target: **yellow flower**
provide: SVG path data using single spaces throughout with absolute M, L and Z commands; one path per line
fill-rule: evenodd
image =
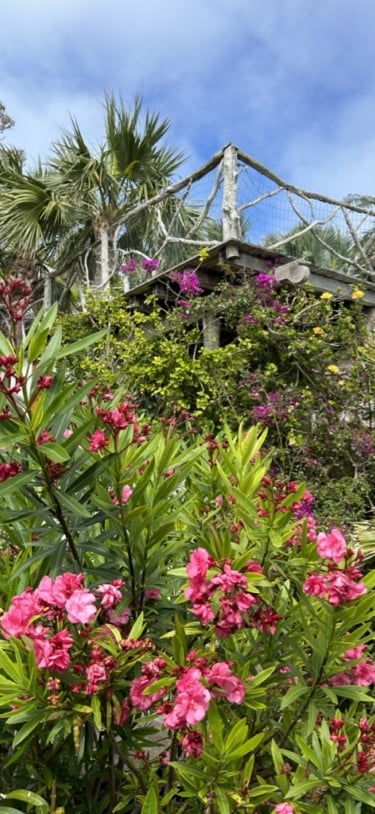
M 355 289 L 352 293 L 352 299 L 359 299 L 363 297 L 364 296 L 364 292 L 358 289 Z
M 339 367 L 333 364 L 327 367 L 327 371 L 331 372 L 335 374 L 339 373 L 340 371 Z
M 313 332 L 315 335 L 319 335 L 324 334 L 324 329 L 319 326 L 317 326 L 313 328 Z
M 332 293 L 326 291 L 322 293 L 320 299 L 326 300 L 330 300 L 332 297 L 333 296 Z

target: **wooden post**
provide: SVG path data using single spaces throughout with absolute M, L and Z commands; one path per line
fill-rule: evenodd
M 210 314 L 203 315 L 203 345 L 205 349 L 212 350 L 216 349 L 220 347 L 220 318 L 214 316 Z
M 237 150 L 235 146 L 231 144 L 224 148 L 223 155 L 223 190 L 222 213 L 222 221 L 223 241 L 228 242 L 232 239 L 237 240 L 241 239 L 241 224 L 237 204 L 237 181 L 238 177 L 237 162 Z M 234 246 L 230 247 L 228 245 L 226 254 L 228 259 L 239 255 L 238 247 Z

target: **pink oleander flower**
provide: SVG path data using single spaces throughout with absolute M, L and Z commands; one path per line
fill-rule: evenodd
M 326 598 L 330 604 L 337 606 L 344 602 L 352 601 L 367 592 L 366 587 L 363 582 L 355 582 L 353 578 L 351 569 L 342 570 L 338 569 L 333 569 L 323 574 L 310 574 L 303 585 L 303 589 L 307 595 L 315 595 L 321 598 Z M 355 578 L 358 579 L 360 572 L 355 569 Z
M 145 599 L 152 600 L 157 600 L 161 597 L 161 592 L 159 588 L 150 588 L 145 590 Z
M 281 803 L 276 805 L 274 809 L 273 814 L 294 814 L 295 810 L 293 805 L 288 803 Z
M 375 664 L 368 660 L 364 662 L 358 664 L 353 667 L 351 671 L 352 679 L 352 683 L 358 686 L 369 686 L 375 683 Z
M 183 753 L 187 757 L 191 756 L 195 758 L 199 758 L 202 752 L 203 748 L 203 737 L 201 733 L 197 731 L 189 730 L 184 736 L 181 741 L 181 745 Z
M 43 375 L 38 378 L 37 383 L 38 388 L 43 389 L 48 389 L 52 386 L 54 379 L 54 377 L 50 375 Z
M 96 591 L 101 597 L 101 606 L 106 609 L 115 607 L 122 599 L 122 593 L 115 585 L 111 584 L 100 584 L 96 590 Z
M 15 476 L 19 473 L 23 471 L 23 467 L 19 463 L 15 462 L 7 463 L 0 464 L 0 482 L 3 482 L 10 478 Z
M 95 604 L 95 595 L 85 588 L 81 588 L 73 592 L 65 604 L 68 620 L 72 623 L 79 623 L 86 624 L 90 622 L 95 618 L 97 611 Z
M 224 696 L 232 703 L 242 703 L 245 695 L 245 685 L 237 676 L 232 674 L 228 662 L 219 662 L 214 664 L 211 668 L 204 669 L 204 675 L 208 682 L 212 697 L 219 696 Z M 216 687 L 224 692 L 217 692 Z
M 35 591 L 35 595 L 41 602 L 51 606 L 63 609 L 67 601 L 74 591 L 82 588 L 83 579 L 83 575 L 66 572 L 56 577 L 53 581 L 48 575 L 44 576 Z
M 97 452 L 103 450 L 109 444 L 109 440 L 106 436 L 104 430 L 97 430 L 90 436 L 89 449 L 90 452 Z
M 199 680 L 201 676 L 201 671 L 195 668 L 190 668 L 183 677 L 176 682 L 177 692 L 176 698 L 171 712 L 167 714 L 163 722 L 166 727 L 172 729 L 177 729 L 184 728 L 188 725 L 193 726 L 205 717 L 210 701 L 211 695 L 208 689 L 203 686 Z
M 86 693 L 89 695 L 94 694 L 99 689 L 100 685 L 104 683 L 107 679 L 108 675 L 105 665 L 102 663 L 93 663 L 88 666 L 85 670 L 88 682 L 86 689 Z
M 107 611 L 107 618 L 109 623 L 118 627 L 123 626 L 127 624 L 131 615 L 131 611 L 128 607 L 118 612 L 116 608 L 112 608 Z
M 207 551 L 207 550 L 200 547 L 196 549 L 191 553 L 189 561 L 186 567 L 187 574 L 191 580 L 204 580 L 209 567 L 214 564 L 214 561 Z
M 329 534 L 322 533 L 318 533 L 317 538 L 317 546 L 319 555 L 323 558 L 332 560 L 336 563 L 340 563 L 343 558 L 344 553 L 346 549 L 346 541 L 340 530 L 333 528 Z
M 125 485 L 122 490 L 121 497 L 121 504 L 123 504 L 127 502 L 131 496 L 133 492 L 133 490 L 129 485 Z M 120 501 L 116 495 L 112 491 L 111 494 L 111 498 L 114 505 L 120 505 Z
M 8 611 L 3 614 L 0 624 L 4 637 L 7 638 L 10 636 L 18 637 L 29 633 L 32 620 L 40 614 L 43 606 L 32 590 L 28 588 L 22 593 L 13 597 L 11 605 Z
M 151 677 L 144 675 L 133 680 L 130 691 L 130 698 L 133 705 L 134 706 L 142 711 L 150 709 L 152 705 L 161 699 L 165 691 L 164 689 L 159 689 L 157 692 L 145 695 L 144 691 L 154 683 L 157 677 Z
M 115 707 L 113 710 L 113 719 L 115 724 L 119 726 L 123 726 L 129 718 L 131 711 L 129 701 L 128 699 L 123 699 L 120 703 L 120 707 L 118 711 Z
M 346 650 L 342 657 L 344 661 L 349 661 L 361 658 L 363 653 L 367 651 L 368 647 L 366 644 L 362 644 L 353 648 Z
M 33 636 L 33 644 L 36 661 L 38 668 L 46 668 L 63 672 L 67 670 L 70 664 L 70 656 L 69 651 L 73 643 L 73 638 L 69 632 L 64 629 L 51 638 L 47 638 L 48 629 L 44 631 L 44 635 L 40 632 L 43 630 L 42 626 L 38 626 L 38 635 Z
M 327 598 L 329 603 L 337 606 L 345 601 L 348 602 L 354 600 L 367 592 L 367 590 L 363 582 L 354 582 L 346 572 L 341 570 L 334 572 L 330 572 L 327 576 L 326 582 L 328 593 Z

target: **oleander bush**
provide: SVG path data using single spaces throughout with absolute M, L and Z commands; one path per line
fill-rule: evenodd
M 143 414 L 126 388 L 76 380 L 74 357 L 108 339 L 101 333 L 63 344 L 54 309 L 36 317 L 24 338 L 19 328 L 28 305 L 28 290 L 18 281 L 7 280 L 0 292 L 8 307 L 9 330 L 0 336 L 0 531 L 1 535 L 0 708 L 1 814 L 36 811 L 40 814 L 177 814 L 293 814 L 362 814 L 375 808 L 375 720 L 372 689 L 375 682 L 373 643 L 375 571 L 362 572 L 363 554 L 338 527 L 317 525 L 311 491 L 275 466 L 262 423 L 251 427 L 249 420 L 200 433 L 188 410 L 158 417 Z

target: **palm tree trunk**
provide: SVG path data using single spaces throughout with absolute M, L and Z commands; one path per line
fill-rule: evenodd
M 96 259 L 95 268 L 94 287 L 101 292 L 108 290 L 109 286 L 111 273 L 110 262 L 110 247 L 109 230 L 108 225 L 102 223 L 98 230 L 97 241 L 99 245 L 95 250 Z

